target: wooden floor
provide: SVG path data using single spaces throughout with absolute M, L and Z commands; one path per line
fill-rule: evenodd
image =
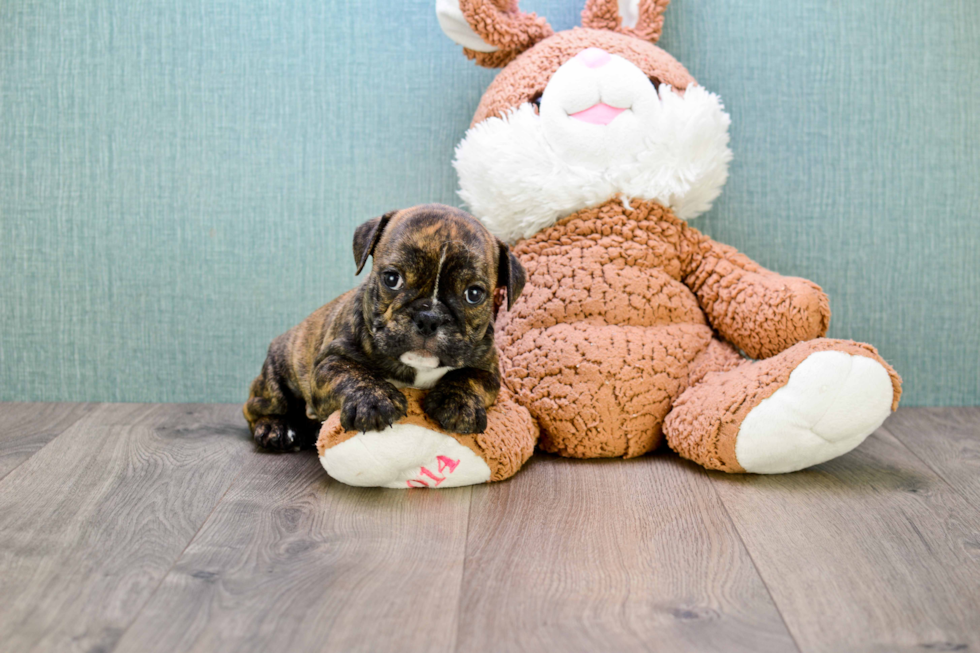
M 538 455 L 512 480 L 489 486 L 436 491 L 363 490 L 330 481 L 312 453 L 278 455 L 257 452 L 250 441 L 238 405 L 0 404 L 0 651 L 399 651 L 980 651 L 980 409 L 902 409 L 855 452 L 809 471 L 776 477 L 735 476 L 706 472 L 666 451 L 631 461 L 572 461 Z

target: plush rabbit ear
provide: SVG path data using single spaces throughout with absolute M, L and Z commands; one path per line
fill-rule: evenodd
M 661 35 L 665 12 L 670 0 L 588 0 L 582 14 L 582 25 L 589 28 L 610 30 L 630 35 L 655 43 Z
M 459 6 L 459 0 L 436 0 L 436 13 L 439 24 L 443 31 L 451 40 L 467 49 L 477 52 L 496 52 L 499 48 L 483 41 L 466 20 Z
M 517 0 L 436 0 L 436 14 L 443 31 L 454 41 L 463 46 L 465 55 L 484 67 L 503 67 L 523 51 L 554 33 L 546 20 L 533 13 L 527 14 L 519 10 Z

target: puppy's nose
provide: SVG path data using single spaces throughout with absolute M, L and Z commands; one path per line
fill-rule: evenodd
M 607 52 L 599 48 L 591 47 L 580 52 L 575 58 L 589 68 L 599 68 L 607 64 L 611 59 L 611 55 Z
M 420 311 L 413 316 L 413 321 L 418 330 L 423 336 L 428 337 L 434 335 L 437 331 L 439 327 L 445 323 L 444 318 L 436 313 L 429 311 Z

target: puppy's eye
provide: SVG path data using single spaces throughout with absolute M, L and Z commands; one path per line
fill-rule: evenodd
M 660 84 L 661 86 L 661 82 L 658 78 L 651 76 L 650 75 L 649 79 L 655 90 L 659 90 Z
M 540 106 L 542 97 L 542 93 L 538 92 L 534 96 L 533 95 L 529 101 L 535 108 L 536 110 L 540 110 Z
M 403 286 L 404 281 L 401 275 L 397 271 L 391 270 L 382 272 L 382 282 L 389 290 L 398 290 Z
M 471 305 L 477 305 L 481 303 L 486 296 L 486 292 L 482 287 L 473 285 L 467 288 L 465 292 L 465 300 Z

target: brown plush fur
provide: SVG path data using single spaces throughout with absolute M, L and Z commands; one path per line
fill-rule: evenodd
M 623 27 L 617 0 L 588 0 L 582 14 L 582 25 L 589 28 L 600 29 L 618 32 L 652 43 L 656 43 L 661 35 L 664 19 L 663 15 L 670 0 L 640 0 L 638 20 L 634 27 Z
M 464 48 L 465 55 L 479 65 L 492 68 L 505 66 L 519 54 L 537 42 L 551 35 L 553 31 L 546 21 L 533 13 L 529 14 L 518 11 L 518 0 L 460 0 L 460 10 L 474 31 L 487 43 L 500 49 L 494 52 L 478 52 Z
M 689 386 L 704 386 L 687 394 L 685 415 L 717 404 L 727 409 L 731 400 L 711 394 L 723 391 L 737 397 L 745 413 L 781 386 L 801 359 L 794 345 L 825 335 L 830 317 L 828 299 L 816 284 L 768 271 L 730 247 L 711 240 L 655 202 L 637 203 L 628 211 L 617 198 L 598 206 L 580 211 L 514 246 L 529 276 L 524 295 L 498 325 L 498 337 L 507 384 L 540 422 L 542 449 L 575 457 L 639 456 L 659 445 L 666 417 Z M 734 433 L 727 433 L 732 455 L 718 458 L 718 430 L 709 437 L 685 416 L 673 417 L 672 446 L 705 465 L 734 472 Z M 896 405 L 900 394 L 899 379 L 871 347 L 821 339 L 814 351 L 831 348 L 871 356 L 885 365 L 894 380 Z M 740 370 L 745 361 L 731 345 L 759 358 L 784 354 L 749 372 Z M 739 376 L 710 377 L 711 373 L 739 368 Z M 775 376 L 760 376 L 763 370 L 779 370 Z
M 507 381 L 520 402 L 528 407 L 542 425 L 541 448 L 573 457 L 640 456 L 660 443 L 664 421 L 676 401 L 691 383 L 699 383 L 710 373 L 738 367 L 743 361 L 727 342 L 755 357 L 773 356 L 795 344 L 824 335 L 830 320 L 827 298 L 814 283 L 769 272 L 732 248 L 711 240 L 655 202 L 635 203 L 629 212 L 617 198 L 597 207 L 579 211 L 514 247 L 528 274 L 524 295 L 498 325 L 498 340 Z M 727 343 L 716 340 L 716 331 Z

